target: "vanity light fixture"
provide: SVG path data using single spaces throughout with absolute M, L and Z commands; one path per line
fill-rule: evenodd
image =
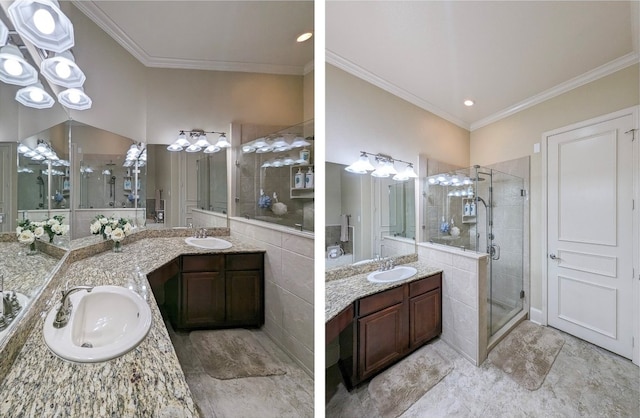
M 9 44 L 0 49 L 0 81 L 10 84 L 21 86 L 26 86 L 34 84 L 38 81 L 38 74 L 34 67 L 25 60 L 24 56 L 17 46 Z
M 379 153 L 375 154 L 364 151 L 361 151 L 361 154 L 357 161 L 345 168 L 346 171 L 358 174 L 365 174 L 371 171 L 372 176 L 380 178 L 385 178 L 393 176 L 393 180 L 400 181 L 404 181 L 418 177 L 413 168 L 413 164 L 409 162 L 392 158 L 391 156 Z M 403 163 L 407 166 L 400 172 L 398 172 L 395 167 L 395 162 Z M 368 157 L 372 155 L 378 164 L 377 168 L 372 165 Z
M 223 148 L 229 147 L 230 145 L 226 139 L 226 134 L 223 132 L 207 131 L 194 129 L 192 130 L 180 130 L 178 137 L 175 142 L 167 146 L 167 150 L 176 152 L 180 151 L 193 152 L 199 152 L 203 150 L 206 153 L 214 153 L 219 151 Z M 213 134 L 220 134 L 218 141 L 214 146 L 207 140 L 206 133 Z M 188 133 L 193 143 L 185 136 Z
M 78 65 L 76 64 L 75 59 L 71 51 L 65 51 L 45 59 L 41 63 L 40 69 L 45 78 L 54 84 L 68 88 L 77 88 L 82 86 L 86 79 L 85 75 Z
M 35 84 L 22 88 L 16 92 L 15 100 L 28 107 L 39 109 L 51 108 L 55 102 L 49 93 L 44 90 L 42 83 L 38 82 Z
M 69 49 L 74 46 L 74 32 L 72 23 L 65 14 L 61 11 L 57 0 L 15 0 L 8 8 L 8 13 L 17 31 L 21 37 L 31 42 L 38 48 L 58 53 L 62 52 Z
M 66 107 L 70 109 L 77 110 L 85 110 L 90 109 L 92 105 L 92 101 L 90 97 L 85 93 L 83 87 L 78 87 L 76 88 L 69 88 L 60 92 L 57 96 L 59 103 Z

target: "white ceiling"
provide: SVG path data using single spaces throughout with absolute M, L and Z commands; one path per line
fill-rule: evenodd
M 326 1 L 326 61 L 464 128 L 473 130 L 554 96 L 638 62 L 640 19 L 638 0 L 614 2 L 594 1 L 545 2 L 527 1 L 368 2 Z M 469 109 L 462 104 L 468 97 L 477 103 Z
M 305 32 L 314 32 L 314 3 L 310 1 L 77 1 L 73 4 L 146 66 L 152 67 L 234 71 L 302 75 L 313 69 L 313 39 L 303 43 L 296 43 L 297 36 Z

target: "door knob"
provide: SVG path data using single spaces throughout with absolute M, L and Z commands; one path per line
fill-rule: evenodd
M 550 255 L 549 253 L 549 257 L 554 260 L 558 259 L 557 258 L 555 254 L 551 253 Z

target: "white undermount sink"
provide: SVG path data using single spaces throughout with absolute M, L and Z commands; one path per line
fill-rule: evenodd
M 53 323 L 60 304 L 54 307 L 46 317 L 43 330 L 45 342 L 52 352 L 60 357 L 74 362 L 89 363 L 105 361 L 121 356 L 137 346 L 148 334 L 151 324 L 151 311 L 146 301 L 136 293 L 126 288 L 118 286 L 95 286 L 90 293 L 84 290 L 73 293 L 69 297 L 73 306 L 68 324 L 61 328 L 54 328 Z
M 413 276 L 417 273 L 417 269 L 409 266 L 398 266 L 392 269 L 383 271 L 376 271 L 369 274 L 367 278 L 370 282 L 379 283 L 388 283 L 402 280 L 407 279 Z
M 197 247 L 201 248 L 210 249 L 227 249 L 232 247 L 232 244 L 228 241 L 218 238 L 214 237 L 198 238 L 193 237 L 189 237 L 185 239 L 186 244 Z

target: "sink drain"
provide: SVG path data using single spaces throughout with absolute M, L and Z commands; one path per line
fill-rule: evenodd
M 82 344 L 81 347 L 86 348 L 93 348 L 92 344 L 90 342 L 86 342 Z

